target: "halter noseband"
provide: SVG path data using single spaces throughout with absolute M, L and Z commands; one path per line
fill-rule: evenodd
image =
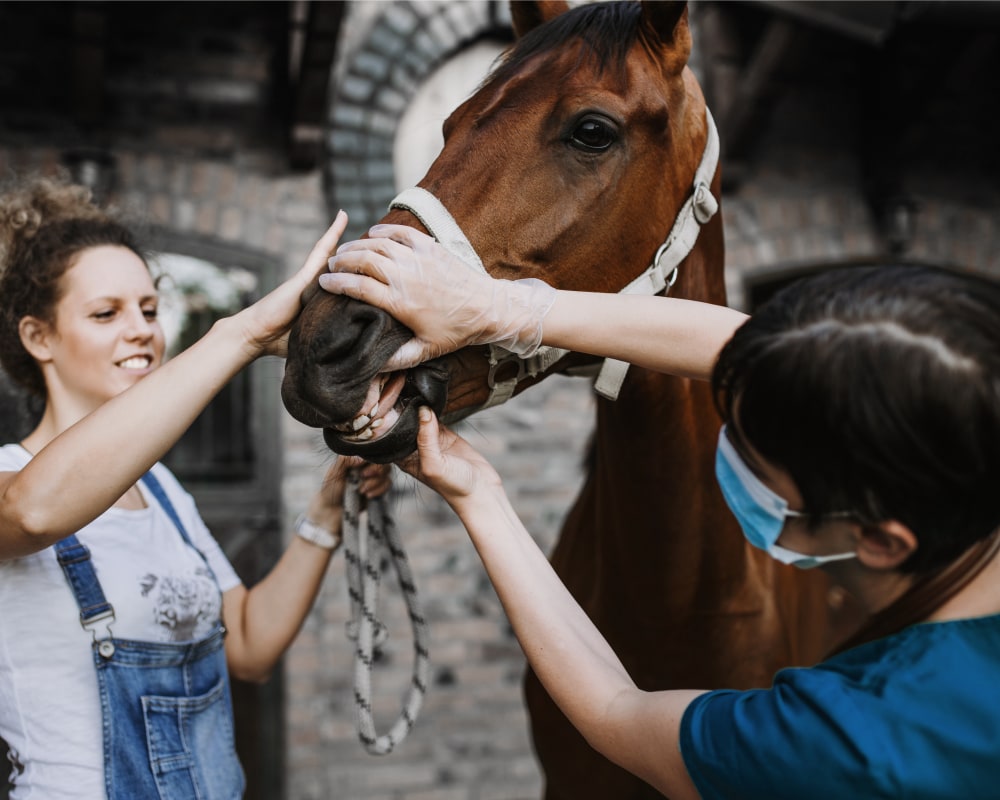
M 679 210 L 669 234 L 657 250 L 649 267 L 618 292 L 624 294 L 655 295 L 669 290 L 677 278 L 679 265 L 693 249 L 702 225 L 708 222 L 718 210 L 718 202 L 711 192 L 711 183 L 718 165 L 720 147 L 718 133 L 712 116 L 706 106 L 707 138 L 702 158 L 693 178 L 693 191 Z M 421 187 L 412 187 L 401 192 L 390 204 L 389 209 L 399 208 L 413 213 L 439 243 L 473 269 L 486 273 L 482 261 L 453 217 L 433 194 Z M 488 384 L 491 392 L 485 404 L 466 413 L 502 404 L 512 397 L 518 383 L 526 377 L 533 377 L 546 370 L 570 351 L 560 348 L 540 347 L 533 355 L 523 358 L 490 343 Z M 595 383 L 595 391 L 610 400 L 616 400 L 629 366 L 627 362 L 605 358 Z M 517 374 L 505 380 L 497 380 L 497 370 L 508 362 L 517 362 Z

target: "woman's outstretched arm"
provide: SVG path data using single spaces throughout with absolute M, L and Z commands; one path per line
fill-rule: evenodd
M 382 308 L 414 331 L 414 339 L 402 346 L 386 365 L 387 370 L 404 368 L 468 345 L 495 342 L 522 355 L 542 343 L 570 350 L 623 360 L 649 369 L 697 379 L 708 379 L 721 348 L 747 316 L 727 307 L 677 298 L 561 291 L 536 280 L 511 281 L 495 279 L 468 266 L 428 236 L 404 225 L 379 225 L 371 229 L 371 238 L 344 244 L 330 261 L 330 274 L 320 276 L 320 284 L 328 291 L 344 294 Z
M 268 354 L 285 356 L 288 330 L 301 308 L 301 294 L 313 285 L 346 226 L 347 218 L 342 211 L 295 275 L 253 305 L 216 323 L 198 342 L 52 440 L 20 472 L 0 474 L 0 560 L 34 553 L 77 531 L 109 508 L 175 443 L 213 397 L 238 372 L 257 357 Z
M 360 458 L 340 456 L 328 470 L 320 490 L 313 496 L 305 516 L 320 528 L 332 533 L 338 542 L 330 550 L 295 535 L 277 562 L 264 578 L 249 589 L 242 585 L 231 588 L 223 595 L 223 620 L 228 632 L 226 639 L 227 662 L 232 673 L 240 679 L 259 682 L 267 679 L 282 655 L 295 638 L 315 600 L 330 561 L 342 538 L 343 506 L 348 469 L 360 469 L 358 488 L 363 498 L 370 499 L 384 494 L 390 487 L 391 466 L 366 464 Z
M 441 494 L 461 518 L 483 562 L 532 669 L 568 719 L 597 751 L 675 800 L 698 797 L 679 752 L 680 721 L 686 707 L 701 691 L 646 692 L 639 690 L 608 643 L 563 584 L 514 511 L 496 473 L 486 460 L 460 437 L 439 425 L 431 410 L 422 407 L 417 453 L 400 466 Z

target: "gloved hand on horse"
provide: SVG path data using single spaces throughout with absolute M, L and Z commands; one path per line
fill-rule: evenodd
M 555 301 L 556 290 L 538 279 L 506 280 L 491 278 L 452 254 L 432 238 L 412 228 L 396 225 L 376 225 L 369 230 L 370 238 L 343 244 L 329 261 L 329 274 L 320 275 L 320 286 L 331 293 L 347 295 L 382 309 L 414 331 L 414 338 L 400 347 L 384 366 L 386 370 L 404 369 L 469 345 L 494 343 L 522 357 L 532 355 L 541 343 L 543 320 Z

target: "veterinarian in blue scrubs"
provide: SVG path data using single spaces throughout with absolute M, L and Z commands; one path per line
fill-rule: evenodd
M 91 203 L 84 188 L 36 179 L 0 195 L 0 359 L 9 376 L 46 402 L 40 422 L 21 442 L 0 448 L 0 734 L 9 746 L 14 798 L 109 798 L 113 800 L 229 800 L 243 796 L 244 776 L 235 751 L 229 673 L 253 682 L 265 680 L 298 631 L 314 599 L 339 538 L 346 460 L 335 463 L 283 556 L 263 580 L 247 590 L 202 520 L 191 497 L 159 461 L 216 393 L 242 368 L 261 355 L 284 355 L 287 330 L 299 310 L 301 292 L 316 280 L 347 221 L 341 214 L 296 275 L 254 305 L 218 323 L 195 345 L 165 364 L 155 282 L 131 234 L 121 223 Z M 382 494 L 389 484 L 385 467 L 365 467 L 361 489 L 367 495 Z
M 838 653 L 815 667 L 781 670 L 768 690 L 648 692 L 638 689 L 614 653 L 556 576 L 512 508 L 496 472 L 471 446 L 422 409 L 417 455 L 403 466 L 440 493 L 461 517 L 491 577 L 532 667 L 561 709 L 596 750 L 673 798 L 831 798 L 997 798 L 1000 756 L 1000 559 L 1000 285 L 987 279 L 926 267 L 848 268 L 805 279 L 780 292 L 751 318 L 732 310 L 679 299 L 548 291 L 534 283 L 499 281 L 471 270 L 424 234 L 399 226 L 376 226 L 371 239 L 342 246 L 320 285 L 382 307 L 415 332 L 391 363 L 399 369 L 464 345 L 502 340 L 523 355 L 544 344 L 628 361 L 647 368 L 712 382 L 722 422 L 715 470 L 724 495 L 750 543 L 786 564 L 824 570 L 871 614 L 868 626 Z

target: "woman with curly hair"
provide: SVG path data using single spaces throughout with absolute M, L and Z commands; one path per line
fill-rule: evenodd
M 199 516 L 192 498 L 159 461 L 217 392 L 242 368 L 262 355 L 284 355 L 288 328 L 300 309 L 300 297 L 325 264 L 347 221 L 342 212 L 294 276 L 250 307 L 217 322 L 201 340 L 165 364 L 155 282 L 135 238 L 121 222 L 93 204 L 84 188 L 48 180 L 35 180 L 0 196 L 0 362 L 12 379 L 45 402 L 40 422 L 21 442 L 0 447 L 0 735 L 9 745 L 15 780 L 12 797 L 238 798 L 245 780 L 235 752 L 228 672 L 249 681 L 264 681 L 296 635 L 316 595 L 339 536 L 346 459 L 335 462 L 285 553 L 266 577 L 251 589 L 245 588 Z M 374 497 L 389 486 L 386 468 L 367 466 L 362 475 L 362 493 Z

